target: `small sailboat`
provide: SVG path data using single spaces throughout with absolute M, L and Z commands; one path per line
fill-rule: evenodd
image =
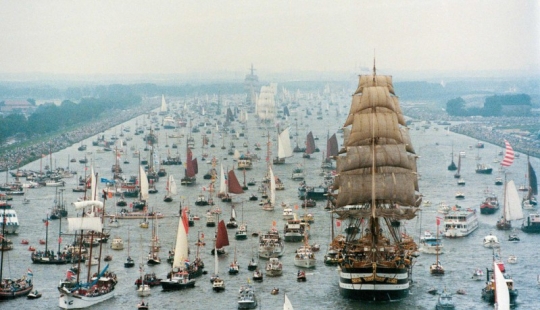
M 124 263 L 124 267 L 126 268 L 130 268 L 134 267 L 135 263 L 133 259 L 131 258 L 130 253 L 130 231 L 128 228 L 128 255 L 125 262 Z
M 511 221 L 516 220 L 523 219 L 523 214 L 519 196 L 517 189 L 513 180 L 508 181 L 510 182 L 505 182 L 504 195 L 503 213 L 502 217 L 498 220 L 496 224 L 496 228 L 500 230 L 508 230 L 512 228 Z
M 218 264 L 219 260 L 218 259 L 218 255 L 214 255 L 214 275 L 212 275 L 210 279 L 212 283 L 212 287 L 214 291 L 219 292 L 225 290 L 225 283 L 223 279 L 219 277 L 219 269 Z M 214 245 L 214 250 L 217 251 L 216 247 L 217 239 Z
M 445 271 L 442 265 L 439 260 L 439 255 L 440 251 L 438 250 L 436 250 L 436 261 L 434 264 L 430 265 L 430 273 L 433 275 L 444 275 Z M 437 217 L 437 234 L 436 236 L 438 239 L 439 235 L 439 231 L 440 219 L 441 218 Z M 439 243 L 436 244 L 437 248 Z
M 172 174 L 169 174 L 166 186 L 166 193 L 164 198 L 164 202 L 172 202 L 173 200 L 173 196 L 177 195 L 177 187 L 176 183 Z

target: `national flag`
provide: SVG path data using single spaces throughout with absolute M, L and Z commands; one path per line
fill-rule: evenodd
M 44 223 L 46 227 L 49 225 L 49 221 L 47 220 L 45 220 Z
M 28 268 L 27 271 L 27 276 L 32 277 L 33 275 L 33 274 L 32 270 Z
M 340 220 L 336 220 L 336 227 L 340 227 L 341 225 L 341 221 Z
M 67 279 L 71 280 L 76 278 L 76 276 L 75 272 L 71 271 L 73 270 L 68 270 L 66 274 L 66 279 Z
M 436 217 L 436 222 L 438 227 L 440 224 L 441 217 L 440 219 L 440 217 Z
M 62 240 L 62 239 L 60 236 L 58 239 L 58 243 L 61 244 Z

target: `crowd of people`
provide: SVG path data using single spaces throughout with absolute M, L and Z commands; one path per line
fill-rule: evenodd
M 440 110 L 436 110 L 425 108 L 408 108 L 403 110 L 403 113 L 409 117 L 418 121 L 443 122 L 453 122 L 449 130 L 453 132 L 465 135 L 476 139 L 480 141 L 487 142 L 504 147 L 504 140 L 508 140 L 514 150 L 531 156 L 540 158 L 540 132 L 529 132 L 519 128 L 537 128 L 538 124 L 538 117 L 457 117 L 451 116 L 446 113 L 441 113 Z
M 153 106 L 149 106 L 131 110 L 116 111 L 113 113 L 107 113 L 100 119 L 91 123 L 85 124 L 71 131 L 52 136 L 48 139 L 45 139 L 41 136 L 32 137 L 32 139 L 42 141 L 37 143 L 26 143 L 29 141 L 21 141 L 20 144 L 25 144 L 25 146 L 10 148 L 6 151 L 0 153 L 0 171 L 15 169 L 28 163 L 38 159 L 42 156 L 61 150 L 112 127 L 129 120 L 137 116 L 150 112 Z

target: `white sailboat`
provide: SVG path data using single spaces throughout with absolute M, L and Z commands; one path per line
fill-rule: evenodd
M 177 187 L 176 183 L 172 174 L 169 174 L 166 186 L 166 194 L 164 198 L 164 201 L 167 202 L 172 202 L 173 200 L 173 196 L 177 195 Z
M 168 107 L 164 97 L 164 95 L 162 95 L 161 106 L 160 105 L 160 110 L 159 114 L 162 115 L 164 115 L 168 113 Z
M 284 164 L 285 162 L 285 158 L 292 157 L 293 155 L 293 150 L 291 146 L 289 130 L 289 128 L 284 129 L 279 135 L 278 140 L 278 153 L 276 158 L 274 158 L 273 163 L 276 164 Z
M 275 202 L 275 198 L 276 184 L 274 175 L 271 166 L 269 166 L 269 170 L 268 172 L 270 180 L 270 193 L 269 197 L 265 203 L 263 203 L 262 209 L 266 211 L 272 211 L 274 210 Z
M 167 279 L 161 281 L 162 290 L 178 290 L 186 288 L 193 288 L 195 285 L 195 279 L 190 279 L 188 270 L 186 268 L 186 260 L 188 260 L 188 244 L 187 229 L 184 225 L 184 221 L 183 217 L 179 217 L 174 258 L 171 271 L 167 274 Z
M 523 219 L 523 214 L 521 204 L 521 200 L 518 193 L 517 189 L 513 180 L 511 180 L 505 184 L 504 200 L 503 211 L 503 216 L 497 221 L 496 225 L 497 229 L 504 230 L 508 230 L 512 228 L 511 221 L 516 220 Z
M 98 270 L 98 275 L 94 277 L 90 277 L 91 273 L 91 266 L 88 266 L 88 276 L 85 283 L 79 279 L 81 273 L 77 272 L 75 279 L 69 277 L 59 283 L 58 290 L 60 294 L 59 301 L 59 307 L 63 309 L 75 309 L 88 308 L 96 304 L 112 298 L 115 294 L 114 288 L 117 283 L 117 278 L 115 274 L 108 271 L 108 264 L 102 270 Z M 83 216 L 85 217 L 68 218 L 68 230 L 72 233 L 84 231 L 96 231 L 101 232 L 103 228 L 101 218 L 99 217 Z M 89 290 L 95 288 L 94 294 L 86 294 Z M 91 240 L 95 233 L 91 233 Z

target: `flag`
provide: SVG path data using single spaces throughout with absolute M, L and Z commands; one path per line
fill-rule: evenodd
M 295 210 L 298 210 L 299 208 L 299 206 L 297 204 L 294 206 Z
M 341 225 L 341 221 L 340 220 L 336 220 L 336 227 L 340 227 Z
M 46 228 L 49 224 L 49 221 L 47 220 L 44 221 Z
M 62 240 L 62 239 L 60 236 L 58 239 L 58 243 L 61 244 Z
M 32 277 L 33 275 L 33 274 L 32 270 L 28 268 L 27 271 L 27 276 Z
M 74 273 L 71 269 L 67 271 L 66 275 L 66 279 L 75 279 L 76 277 L 75 271 Z
M 201 233 L 201 239 L 204 239 L 204 233 Z
M 436 222 L 438 227 L 440 224 L 441 217 L 440 219 L 440 217 L 436 217 Z

